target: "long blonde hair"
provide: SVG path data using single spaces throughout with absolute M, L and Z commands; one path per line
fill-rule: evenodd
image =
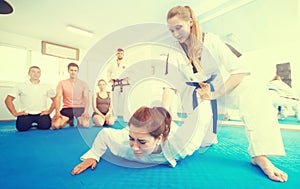
M 188 52 L 187 52 L 190 62 L 194 65 L 198 72 L 202 72 L 201 70 L 200 61 L 202 50 L 202 45 L 203 47 L 202 40 L 202 31 L 196 18 L 194 11 L 188 6 L 176 6 L 169 10 L 169 11 L 167 15 L 167 20 L 174 17 L 174 16 L 178 16 L 183 20 L 188 21 L 192 18 L 193 24 L 191 27 L 190 36 L 190 43 L 188 47 Z

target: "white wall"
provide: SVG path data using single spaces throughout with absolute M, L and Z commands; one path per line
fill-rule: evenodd
M 300 31 L 300 1 L 298 0 L 275 1 L 271 0 L 255 0 L 250 3 L 213 19 L 208 22 L 202 23 L 203 30 L 209 32 L 215 33 L 224 40 L 232 44 L 240 50 L 243 54 L 243 62 L 249 64 L 252 69 L 252 74 L 256 75 L 261 82 L 266 83 L 272 79 L 276 74 L 276 64 L 285 63 L 289 62 L 291 65 L 291 70 L 292 86 L 299 97 L 300 95 L 300 79 L 298 71 L 300 70 L 300 55 L 299 53 L 300 39 L 299 35 Z M 235 115 L 236 111 L 232 110 L 229 110 L 233 117 L 239 118 Z
M 251 64 L 255 75 L 256 73 L 262 82 L 266 82 L 272 78 L 275 74 L 275 65 L 279 63 L 290 62 L 292 69 L 292 85 L 296 90 L 300 97 L 300 79 L 296 70 L 300 70 L 300 57 L 299 52 L 300 38 L 299 40 L 300 1 L 296 0 L 277 1 L 271 0 L 256 0 L 244 6 L 202 24 L 203 30 L 217 34 L 226 40 L 234 40 L 229 42 L 233 43 L 236 47 L 242 51 L 245 61 Z M 10 33 L 4 31 L 0 31 L 0 44 L 5 44 L 10 46 L 14 46 L 27 49 L 31 55 L 25 63 L 27 67 L 34 64 L 42 66 L 42 74 L 45 74 L 45 80 L 56 81 L 67 76 L 65 74 L 66 69 L 65 65 L 68 60 L 50 57 L 35 56 L 34 54 L 40 54 L 41 50 L 41 39 L 35 39 Z M 8 112 L 3 102 L 7 92 L 14 85 L 11 83 L 0 81 L 0 100 L 2 100 L 0 104 L 0 120 L 13 118 Z M 54 62 L 55 66 L 51 67 L 51 69 L 47 69 L 47 62 Z M 80 58 L 83 58 L 85 51 L 81 50 Z M 229 34 L 233 34 L 233 38 L 229 38 Z M 0 62 L 0 66 L 6 63 Z M 17 71 L 18 68 L 11 68 Z M 90 64 L 92 70 L 93 63 Z M 27 74 L 25 73 L 16 73 L 17 74 Z
M 299 51 L 300 39 L 299 35 L 300 31 L 299 27 L 300 23 L 300 1 L 296 0 L 277 1 L 271 0 L 254 0 L 254 1 L 230 12 L 215 18 L 202 24 L 204 31 L 212 32 L 218 35 L 225 40 L 230 42 L 243 52 L 244 60 L 251 65 L 254 74 L 258 76 L 261 82 L 267 82 L 275 76 L 276 72 L 276 64 L 290 62 L 292 75 L 292 85 L 300 97 L 300 78 L 297 73 L 300 69 L 300 58 Z
M 130 89 L 128 96 L 125 100 L 128 100 L 130 115 L 140 106 L 156 106 L 161 105 L 161 102 L 163 90 L 162 89 L 167 86 L 172 87 L 169 82 L 157 79 L 153 75 L 160 73 L 164 73 L 164 70 L 160 70 L 157 66 L 153 64 L 150 69 L 143 67 L 143 70 L 138 71 L 134 69 L 130 68 L 132 66 L 136 68 L 140 63 L 149 60 L 160 61 L 164 65 L 167 57 L 167 53 L 173 53 L 168 46 L 165 46 L 158 43 L 140 43 L 124 48 L 124 56 L 123 63 L 127 69 L 124 75 L 124 77 L 129 77 Z M 86 80 L 91 84 L 91 91 L 98 91 L 97 81 L 100 79 L 104 79 L 108 82 L 107 70 L 111 65 L 116 63 L 116 59 L 115 52 L 111 52 L 111 57 L 105 62 L 104 62 L 102 67 L 98 65 L 102 62 L 92 56 L 90 56 L 88 51 L 85 61 L 88 61 L 88 67 L 93 70 L 88 71 L 91 73 L 94 72 L 97 74 L 89 74 Z M 144 78 L 143 81 L 136 82 L 133 78 L 136 78 L 137 75 L 141 75 L 141 78 Z M 117 109 L 128 109 L 123 106 L 125 102 L 123 102 L 116 107 L 113 108 Z M 174 103 L 174 108 L 180 109 L 181 105 L 178 101 L 178 104 Z M 100 48 L 94 51 L 98 52 L 102 52 Z M 108 90 L 111 90 L 111 86 L 108 85 Z M 90 75 L 96 75 L 94 77 Z M 120 76 L 121 79 L 123 76 Z M 119 90 L 118 88 L 115 90 Z M 116 98 L 115 96 L 112 97 Z
M 28 48 L 33 49 L 38 49 L 37 46 L 39 45 L 38 40 L 14 34 L 8 33 L 9 32 L 0 31 L 0 43 L 5 46 L 6 45 L 10 47 L 22 48 L 24 49 Z M 12 88 L 15 84 L 14 82 L 2 81 L 0 81 L 0 101 L 1 99 L 0 108 L 0 120 L 16 119 L 9 112 L 6 107 L 4 103 L 5 97 L 6 99 L 7 94 Z M 18 68 L 16 67 L 12 67 L 11 70 L 15 69 L 16 71 L 14 72 L 17 72 Z M 16 99 L 15 104 L 16 108 L 18 106 L 18 102 Z M 0 66 L 3 67 L 2 64 L 5 64 L 5 62 L 0 62 Z M 27 61 L 22 63 L 27 65 Z
M 6 99 L 7 94 L 12 88 L 12 86 L 1 86 L 0 89 L 0 101 L 1 99 L 0 108 L 1 108 L 0 115 L 0 120 L 8 120 L 15 119 L 10 113 L 7 109 L 4 103 L 5 97 Z M 15 106 L 18 106 L 18 102 L 16 100 Z

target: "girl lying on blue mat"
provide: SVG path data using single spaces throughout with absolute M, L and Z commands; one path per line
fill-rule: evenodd
M 176 161 L 184 158 L 189 155 L 191 155 L 201 146 L 208 146 L 214 143 L 214 141 L 208 142 L 206 133 L 211 131 L 212 119 L 212 114 L 210 101 L 204 99 L 195 110 L 196 112 L 187 118 L 184 123 L 180 126 L 173 122 L 170 114 L 165 108 L 159 107 L 147 108 L 149 107 L 142 107 L 137 110 L 130 119 L 127 127 L 119 130 L 111 128 L 103 128 L 98 134 L 91 149 L 84 154 L 81 158 L 82 162 L 73 168 L 72 175 L 77 175 L 84 171 L 90 167 L 94 169 L 107 149 L 108 148 L 115 155 L 128 160 L 150 164 L 161 164 L 168 163 L 171 167 L 175 167 L 177 163 Z M 285 173 L 278 169 L 271 163 L 266 164 L 262 163 L 261 166 L 265 168 L 264 172 L 268 176 L 272 174 L 277 177 L 279 181 L 283 182 L 287 180 Z M 269 171 L 268 175 L 265 171 Z M 129 165 L 124 165 L 128 167 Z
M 180 126 L 173 122 L 170 114 L 164 107 L 155 107 L 151 108 L 145 107 L 141 107 L 133 114 L 128 123 L 128 126 L 120 130 L 109 128 L 103 128 L 98 134 L 91 149 L 84 154 L 81 158 L 82 162 L 75 167 L 72 171 L 73 175 L 79 174 L 90 167 L 94 169 L 102 156 L 108 148 L 115 155 L 130 160 L 138 162 L 154 164 L 160 164 L 167 163 L 172 167 L 176 167 L 176 161 L 194 153 L 200 146 L 209 125 L 211 125 L 212 117 L 210 101 L 202 101 L 199 105 L 196 110 L 201 115 L 201 119 L 198 119 L 198 116 L 192 116 L 184 122 L 184 124 Z

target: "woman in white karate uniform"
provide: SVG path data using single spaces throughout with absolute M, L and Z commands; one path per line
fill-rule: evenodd
M 203 138 L 204 132 L 211 123 L 212 117 L 211 112 L 211 108 L 209 100 L 206 100 L 201 102 L 195 110 L 196 111 L 203 116 L 203 118 L 186 121 L 183 125 L 179 126 L 174 123 L 171 124 L 172 117 L 165 108 L 159 107 L 147 108 L 149 107 L 141 107 L 133 114 L 128 123 L 128 127 L 122 129 L 104 128 L 99 132 L 90 150 L 87 151 L 81 158 L 82 162 L 73 168 L 72 173 L 74 175 L 79 174 L 90 167 L 94 169 L 108 148 L 115 156 L 124 158 L 128 160 L 149 164 L 161 164 L 166 163 L 173 167 L 177 165 L 176 161 L 184 158 L 189 155 L 191 155 L 201 146 L 201 140 L 198 138 Z M 122 166 L 128 166 L 130 165 L 124 164 Z M 197 124 L 193 123 L 197 120 Z
M 187 6 L 178 6 L 173 8 L 168 12 L 167 19 L 167 23 L 170 31 L 177 40 L 176 45 L 183 51 L 184 57 L 179 53 L 174 56 L 170 55 L 170 61 L 177 61 L 178 67 L 185 75 L 188 81 L 198 82 L 207 80 L 212 74 L 217 76 L 212 82 L 215 92 L 209 92 L 197 89 L 198 96 L 204 99 L 212 100 L 224 98 L 225 94 L 228 105 L 233 105 L 239 107 L 241 116 L 246 126 L 245 128 L 249 143 L 249 153 L 251 157 L 251 163 L 260 167 L 265 174 L 272 180 L 283 182 L 287 181 L 287 174 L 276 167 L 270 162 L 267 156 L 272 155 L 282 156 L 286 154 L 283 146 L 282 139 L 278 123 L 277 118 L 271 103 L 267 97 L 265 89 L 258 87 L 259 82 L 255 83 L 255 81 L 251 78 L 249 70 L 245 69 L 240 61 L 223 42 L 215 35 L 208 33 L 203 34 L 191 8 Z M 168 101 L 168 97 L 172 97 L 172 90 L 168 90 L 163 98 Z M 205 84 L 203 88 L 209 88 L 210 84 Z

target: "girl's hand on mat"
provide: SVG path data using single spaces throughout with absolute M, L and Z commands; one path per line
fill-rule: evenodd
M 76 175 L 79 174 L 84 171 L 90 167 L 93 169 L 95 169 L 96 165 L 97 165 L 97 161 L 95 159 L 91 158 L 87 159 L 79 164 L 75 167 L 74 167 L 72 171 L 72 175 Z

